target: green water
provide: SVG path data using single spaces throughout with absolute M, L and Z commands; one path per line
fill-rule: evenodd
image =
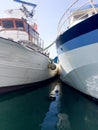
M 41 88 L 33 89 L 35 90 L 30 89 L 20 90 L 16 92 L 12 92 L 7 94 L 1 95 L 0 96 L 0 130 L 98 130 L 98 103 L 93 102 L 95 101 L 90 100 L 79 93 L 70 88 L 64 84 L 62 83 L 57 79 L 58 80 L 52 81 L 54 82 L 47 83 L 41 86 Z M 54 100 L 49 100 L 49 97 L 50 93 L 57 85 L 59 89 L 54 95 L 57 98 Z

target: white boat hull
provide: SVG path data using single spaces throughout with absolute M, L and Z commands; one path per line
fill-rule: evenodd
M 60 67 L 60 77 L 62 81 L 83 93 L 87 95 L 95 98 L 98 99 L 98 35 L 97 22 L 96 24 L 92 24 L 97 20 L 98 15 L 95 15 L 94 21 L 93 22 L 93 17 L 89 18 L 91 19 L 80 23 L 69 30 L 69 32 L 65 32 L 65 34 L 61 35 L 58 41 L 57 42 L 57 48 L 59 61 Z M 76 33 L 75 35 L 70 35 L 69 39 L 65 36 L 69 36 L 68 35 L 67 33 L 71 33 L 74 32 L 74 28 L 80 29 L 77 27 L 82 27 L 80 30 L 80 34 Z M 89 32 L 89 30 L 91 26 L 91 30 Z M 64 44 L 64 40 L 66 41 Z M 87 26 L 88 24 L 88 28 Z
M 27 84 L 40 82 L 51 78 L 55 76 L 57 73 L 57 69 L 53 70 L 49 69 L 48 66 L 49 62 L 49 58 L 43 54 L 37 52 L 33 50 L 30 50 L 17 43 L 6 39 L 0 38 L 0 87 L 3 88 L 1 87 L 13 86 Z
M 78 90 L 88 95 L 93 97 L 98 98 L 98 43 L 94 44 L 93 44 L 83 47 L 70 51 L 66 53 L 66 52 L 60 55 L 59 54 L 60 66 L 61 64 L 60 72 L 60 76 L 61 80 L 62 80 L 66 83 Z

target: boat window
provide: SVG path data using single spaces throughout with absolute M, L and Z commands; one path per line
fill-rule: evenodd
M 12 20 L 2 20 L 3 27 L 6 28 L 14 28 L 14 25 Z
M 24 27 L 26 32 L 28 33 L 29 29 L 29 25 L 26 23 L 25 22 Z
M 78 14 L 80 15 L 75 15 L 74 18 L 74 20 L 85 19 L 88 17 L 88 14 Z
M 1 20 L 0 22 L 0 31 L 2 29 Z
M 94 13 L 96 12 L 92 12 L 92 15 L 96 14 Z
M 30 33 L 30 35 L 35 36 L 35 32 L 33 28 L 30 27 L 29 29 Z
M 22 21 L 15 21 L 16 24 L 16 28 L 20 29 L 24 29 L 24 26 Z

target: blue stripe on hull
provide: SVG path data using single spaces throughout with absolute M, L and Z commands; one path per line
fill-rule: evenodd
M 80 36 L 69 41 L 64 44 L 61 45 L 58 49 L 58 54 L 60 54 L 66 51 L 72 50 L 78 48 L 92 44 L 97 43 L 98 43 L 98 28 L 97 30 L 90 32 L 86 34 Z
M 66 48 L 66 51 L 70 50 L 84 46 L 98 42 L 98 32 L 97 34 L 98 30 L 97 31 L 98 28 L 98 14 L 95 15 L 87 19 L 72 27 L 68 30 L 66 31 L 61 35 L 57 38 L 56 43 L 57 49 L 58 49 L 62 46 L 64 46 L 64 48 L 61 48 L 61 52 L 65 50 Z M 86 35 L 90 33 L 92 32 L 92 37 L 89 37 L 89 34 L 86 38 L 85 34 Z M 82 38 L 79 39 L 77 38 L 82 36 L 84 36 L 82 40 Z M 95 32 L 93 36 L 93 34 L 94 30 L 97 30 L 96 33 Z M 75 38 L 76 42 L 72 42 Z M 59 52 L 60 54 L 60 49 Z

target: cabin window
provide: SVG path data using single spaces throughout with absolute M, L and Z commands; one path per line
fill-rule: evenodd
M 25 22 L 24 27 L 26 32 L 28 33 L 29 27 L 30 26 L 26 23 Z
M 30 26 L 29 31 L 31 36 L 35 36 L 35 32 L 33 28 L 31 27 Z
M 2 20 L 3 27 L 6 28 L 14 28 L 14 25 L 12 20 Z
M 81 15 L 76 15 L 74 16 L 74 20 L 85 19 L 88 17 L 88 14 L 79 14 Z
M 20 29 L 24 29 L 24 26 L 22 21 L 15 21 L 16 24 L 16 28 Z
M 0 22 L 0 31 L 2 29 L 1 20 Z
M 96 14 L 94 13 L 96 12 L 92 12 L 92 15 Z
M 88 18 L 88 14 L 83 14 L 81 17 L 81 19 L 85 19 Z

